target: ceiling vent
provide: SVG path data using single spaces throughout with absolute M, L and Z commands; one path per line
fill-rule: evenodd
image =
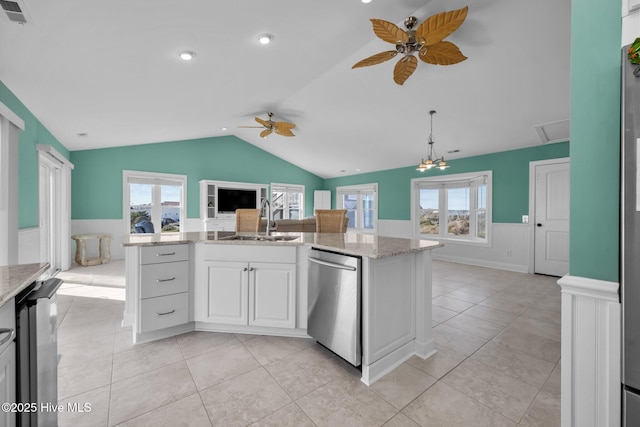
M 568 141 L 570 140 L 570 119 L 558 121 L 533 126 L 536 132 L 543 144 Z
M 26 9 L 24 5 L 21 1 L 0 0 L 0 5 L 6 14 L 10 21 L 18 23 L 23 24 L 27 23 L 27 16 Z

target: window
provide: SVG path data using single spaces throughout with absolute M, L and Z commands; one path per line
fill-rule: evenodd
M 368 184 L 359 186 L 341 187 L 336 187 L 337 199 L 337 209 L 347 209 L 348 226 L 348 230 L 364 232 L 375 232 L 377 220 L 377 184 Z
M 490 170 L 471 174 L 460 174 L 429 178 L 421 178 L 412 180 L 414 192 L 413 197 L 415 230 L 419 237 L 473 241 L 483 243 L 489 243 L 491 181 L 492 175 Z
M 271 203 L 274 220 L 285 219 L 302 219 L 304 215 L 304 195 L 305 191 L 303 185 L 276 184 L 272 183 L 271 186 Z
M 165 233 L 181 231 L 181 227 L 186 217 L 185 213 L 186 199 L 185 191 L 186 187 L 186 176 L 182 175 L 128 171 L 123 171 L 125 219 L 127 232 L 131 233 L 160 232 Z

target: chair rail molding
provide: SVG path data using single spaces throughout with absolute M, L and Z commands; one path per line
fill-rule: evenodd
M 621 305 L 619 301 L 619 283 L 567 275 L 558 280 L 562 293 L 561 385 L 561 423 L 562 427 L 577 426 L 602 426 L 613 427 L 620 426 L 621 408 L 620 388 L 621 384 Z

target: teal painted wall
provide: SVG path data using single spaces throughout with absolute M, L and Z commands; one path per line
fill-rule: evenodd
M 19 221 L 18 225 L 20 229 L 38 226 L 38 164 L 36 148 L 37 143 L 50 145 L 67 158 L 69 158 L 69 152 L 42 124 L 12 92 L 0 80 L 0 101 L 25 122 L 25 130 L 19 133 L 19 203 L 18 209 Z
M 71 160 L 75 166 L 72 176 L 72 219 L 122 219 L 122 170 L 128 170 L 182 174 L 187 176 L 187 218 L 199 218 L 199 181 L 203 179 L 268 184 L 273 182 L 305 185 L 305 215 L 313 215 L 313 191 L 323 187 L 323 179 L 264 151 L 234 136 L 221 137 L 159 143 L 112 148 L 75 151 L 71 152 Z
M 437 170 L 421 173 L 414 166 L 330 179 L 325 180 L 325 188 L 332 191 L 333 199 L 332 203 L 335 208 L 335 189 L 339 186 L 373 183 L 378 183 L 378 218 L 388 220 L 411 220 L 411 191 L 410 180 L 414 178 L 489 170 L 493 170 L 493 222 L 506 223 L 520 223 L 522 214 L 528 214 L 529 190 L 529 162 L 554 158 L 569 157 L 569 142 L 558 143 L 446 161 L 452 166 L 444 171 Z
M 621 14 L 620 1 L 584 0 L 572 0 L 571 59 L 571 137 L 572 141 L 571 162 L 570 275 L 617 282 L 619 278 L 619 186 L 620 126 Z

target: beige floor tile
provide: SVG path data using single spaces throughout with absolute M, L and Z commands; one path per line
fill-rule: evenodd
M 80 318 L 71 322 L 68 320 L 72 314 L 70 312 L 58 329 L 58 343 L 62 344 L 85 339 L 90 339 L 98 336 L 111 335 L 115 334 L 116 330 L 116 322 L 112 314 L 107 317 L 94 319 Z
M 493 342 L 489 342 L 483 347 L 471 356 L 470 360 L 476 361 L 491 368 L 498 370 L 536 387 L 540 388 L 545 382 L 554 368 L 554 364 L 548 361 L 523 353 L 517 352 Z
M 549 377 L 543 386 L 541 390 L 554 396 L 560 397 L 561 393 L 561 360 L 556 365 Z
M 296 403 L 291 403 L 250 425 L 252 427 L 314 427 L 313 423 L 297 405 Z
M 260 336 L 250 340 L 244 341 L 243 344 L 263 366 L 269 363 L 305 349 L 315 344 L 314 339 L 304 338 L 299 338 L 272 336 Z
M 468 356 L 445 347 L 440 347 L 435 354 L 426 359 L 421 358 L 413 355 L 407 362 L 408 363 L 436 378 L 441 378 L 463 361 Z
M 483 338 L 488 339 L 492 338 L 504 329 L 504 325 L 488 320 L 479 319 L 475 317 L 462 313 L 444 322 L 444 325 L 452 327 L 471 334 Z
M 354 378 L 337 379 L 319 388 L 299 399 L 296 402 L 313 422 L 319 426 L 360 426 L 367 427 L 375 425 L 383 425 L 397 413 L 396 409 L 358 380 Z
M 110 413 L 109 425 L 115 425 L 176 401 L 196 392 L 196 388 L 185 362 L 182 361 L 165 367 L 117 382 L 112 383 L 109 415 Z
M 480 305 L 475 305 L 475 306 L 465 311 L 464 314 L 470 316 L 480 319 L 502 324 L 502 325 L 507 326 L 511 322 L 517 318 L 519 314 L 509 312 L 498 309 L 488 307 Z
M 455 311 L 459 313 L 473 306 L 474 304 L 458 299 L 445 296 L 440 296 L 432 299 L 434 305 L 450 310 Z
M 561 326 L 560 322 L 551 322 L 530 317 L 526 317 L 524 315 L 513 321 L 510 325 L 511 328 L 516 328 L 522 331 L 538 335 L 552 340 L 559 341 L 561 340 Z
M 60 400 L 90 391 L 111 384 L 112 376 L 112 372 L 113 356 L 110 354 L 104 357 L 85 362 L 62 367 L 58 369 L 58 399 Z
M 210 418 L 215 425 L 226 426 L 245 426 L 257 421 L 291 403 L 290 398 L 262 367 L 258 368 L 216 386 L 210 388 L 200 393 Z
M 58 404 L 63 405 L 64 411 L 60 412 L 58 418 L 58 427 L 108 427 L 110 390 L 112 386 L 108 385 L 67 399 L 60 400 Z M 84 412 L 72 409 L 81 408 Z
M 492 339 L 493 341 L 507 347 L 511 350 L 524 353 L 555 363 L 560 359 L 560 341 L 553 340 L 534 334 L 522 331 L 522 330 L 508 326 L 505 330 Z
M 418 427 L 419 425 L 408 417 L 402 413 L 398 413 L 390 420 L 384 424 L 384 427 Z
M 174 337 L 137 345 L 129 350 L 119 352 L 114 354 L 113 369 L 113 381 L 115 382 L 147 372 L 175 363 L 184 359 L 181 351 Z
M 561 423 L 561 405 L 559 396 L 555 396 L 545 392 L 541 391 L 538 395 L 533 403 L 520 422 L 519 426 L 524 427 L 560 427 Z
M 458 312 L 454 311 L 448 309 L 433 305 L 432 308 L 432 319 L 435 325 L 436 324 L 442 323 L 458 314 Z
M 515 427 L 516 423 L 460 392 L 442 382 L 438 382 L 406 407 L 402 413 L 422 426 L 435 427 Z
M 529 307 L 529 306 L 520 302 L 514 301 L 507 297 L 501 294 L 497 294 L 480 302 L 479 305 L 508 312 L 514 314 L 521 314 L 525 312 Z
M 211 350 L 233 344 L 237 344 L 239 342 L 234 334 L 211 332 L 202 332 L 194 331 L 177 336 L 176 338 L 184 356 L 187 359 L 207 352 Z
M 404 363 L 369 387 L 369 388 L 399 410 L 403 408 L 414 399 L 438 380 L 408 363 Z
M 470 355 L 487 342 L 487 339 L 482 338 L 443 324 L 441 324 L 433 328 L 434 339 L 435 339 L 437 349 L 443 348 L 447 348 L 466 356 Z
M 118 427 L 136 427 L 159 426 L 201 427 L 212 426 L 199 394 L 196 393 L 151 411 L 118 425 Z
M 88 339 L 82 339 L 58 345 L 58 352 L 61 356 L 60 360 L 58 364 L 59 368 L 70 366 L 77 363 L 87 362 L 91 360 L 98 359 L 113 352 L 114 344 L 115 334 L 112 334 Z
M 468 302 L 474 304 L 476 304 L 482 301 L 488 297 L 479 293 L 474 292 L 469 290 L 469 286 L 465 286 L 449 293 L 445 296 Z
M 539 389 L 516 378 L 499 371 L 470 358 L 465 361 L 444 377 L 441 381 L 512 420 L 518 422 L 534 399 Z
M 200 391 L 255 369 L 261 365 L 242 344 L 238 343 L 218 348 L 198 356 L 186 360 L 188 366 L 197 387 Z
M 338 378 L 343 378 L 349 375 L 343 365 L 347 362 L 338 361 L 336 357 L 330 354 L 327 350 L 314 346 L 292 355 L 283 359 L 278 360 L 265 366 L 267 370 L 291 398 L 295 400 Z

